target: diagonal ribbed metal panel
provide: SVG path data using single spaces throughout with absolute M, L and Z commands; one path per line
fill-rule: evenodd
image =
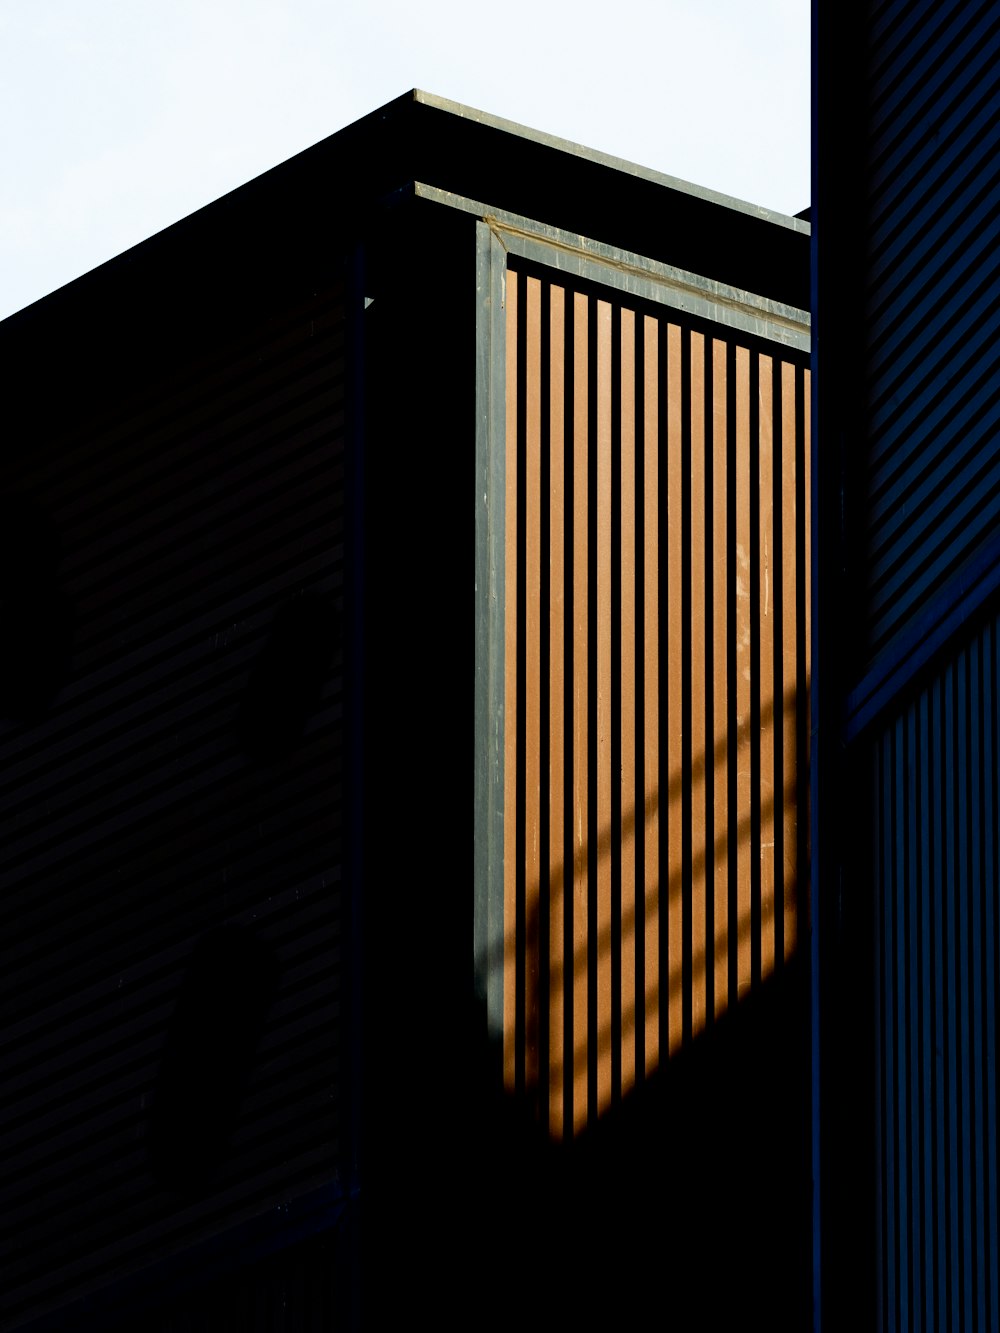
M 869 97 L 865 216 L 867 241 L 864 321 L 868 437 L 861 519 L 866 541 L 861 576 L 866 589 L 867 654 L 876 654 L 917 619 L 935 597 L 947 601 L 966 562 L 991 538 L 1000 509 L 1000 454 L 995 447 L 1000 411 L 994 347 L 998 328 L 997 289 L 1000 262 L 994 243 L 1000 200 L 1000 20 L 993 4 L 890 5 L 873 6 L 868 35 Z
M 885 729 L 873 748 L 878 1059 L 879 1197 L 881 1328 L 995 1329 L 1000 1313 L 997 1261 L 997 1013 L 1000 943 L 997 757 L 999 753 L 1000 621 L 995 615 L 945 663 Z
M 10 1329 L 338 1177 L 340 1144 L 342 596 L 345 331 L 343 291 L 334 287 L 249 321 L 198 358 L 152 356 L 126 392 L 32 440 L 32 394 L 11 395 L 19 449 L 3 459 L 3 503 L 31 519 L 17 530 L 35 625 L 63 615 L 70 650 L 51 696 L 36 699 L 15 669 L 4 676 L 0 729 L 0 931 L 3 936 L 0 1139 L 4 1159 L 2 1327 Z

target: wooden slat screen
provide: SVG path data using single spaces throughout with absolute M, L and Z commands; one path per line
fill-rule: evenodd
M 529 267 L 507 272 L 505 711 L 504 1085 L 537 1100 L 539 1116 L 557 1138 L 586 1126 L 791 956 L 796 947 L 806 866 L 808 614 L 809 373 L 800 359 L 722 328 L 683 322 L 659 306 L 629 305 L 595 287 L 575 289 Z

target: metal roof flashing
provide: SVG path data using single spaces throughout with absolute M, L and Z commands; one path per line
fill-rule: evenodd
M 494 128 L 522 139 L 548 147 L 620 173 L 626 174 L 659 186 L 809 236 L 810 223 L 798 216 L 790 216 L 637 164 L 631 161 L 476 109 L 423 90 L 414 88 L 411 93 L 414 100 L 452 115 Z

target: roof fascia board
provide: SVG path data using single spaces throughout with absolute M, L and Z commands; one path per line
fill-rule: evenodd
M 801 218 L 790 216 L 684 180 L 551 134 L 545 133 L 419 89 L 414 89 L 412 95 L 415 102 L 449 113 L 453 116 L 508 133 L 516 137 L 670 190 L 807 236 L 811 234 L 810 223 Z

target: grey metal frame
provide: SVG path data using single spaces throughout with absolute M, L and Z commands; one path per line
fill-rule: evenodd
M 493 233 L 505 252 L 551 267 L 567 277 L 597 282 L 628 297 L 664 305 L 685 313 L 807 354 L 811 350 L 810 313 L 759 295 L 597 241 L 417 182 L 413 186 L 414 196 L 476 215 Z
M 475 701 L 474 948 L 476 996 L 485 1001 L 489 1037 L 500 1042 L 503 1033 L 505 645 L 506 390 L 505 288 L 508 258 L 511 254 L 556 270 L 567 278 L 599 283 L 620 294 L 655 303 L 800 352 L 810 352 L 810 318 L 809 313 L 689 272 L 416 182 L 412 186 L 414 197 L 476 215 L 476 410 Z
M 475 571 L 476 674 L 475 709 L 475 857 L 474 953 L 476 995 L 485 1000 L 489 1036 L 500 1040 L 503 1028 L 504 749 L 505 657 L 504 651 L 506 466 L 505 316 L 506 253 L 494 231 L 482 220 L 476 226 L 476 542 Z

